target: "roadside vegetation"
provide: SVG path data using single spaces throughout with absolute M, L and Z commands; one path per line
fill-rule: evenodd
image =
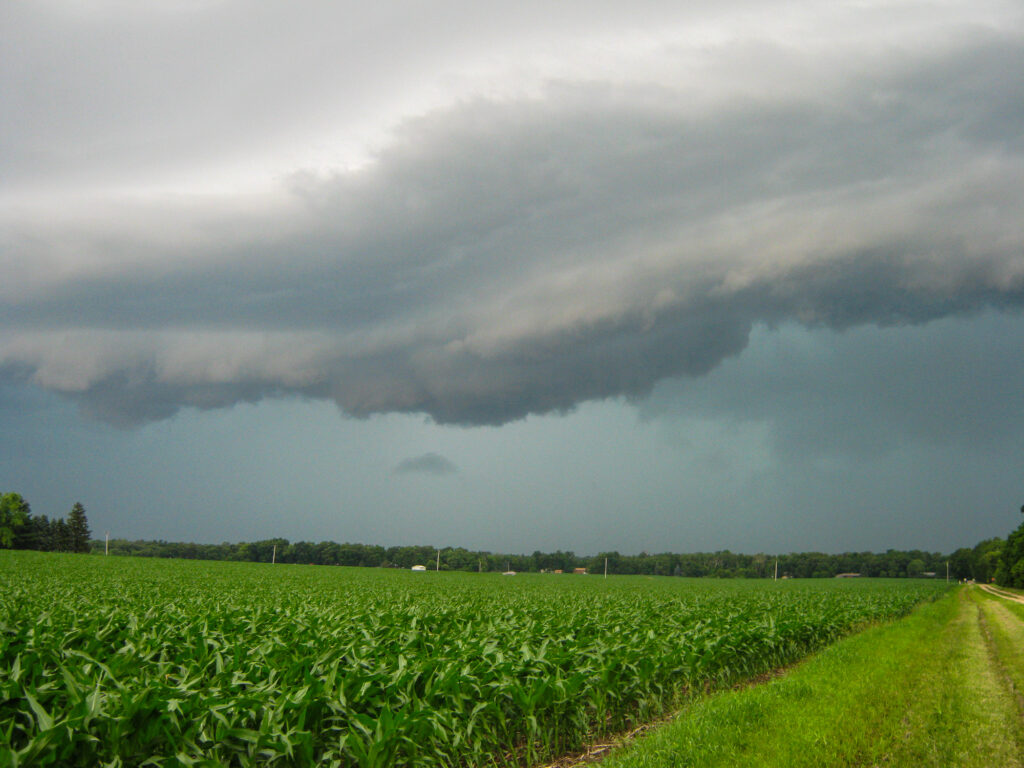
M 1024 606 L 1008 603 L 975 587 L 963 587 L 899 621 L 874 627 L 825 649 L 764 685 L 716 693 L 689 702 L 672 722 L 620 750 L 602 764 L 602 768 L 669 768 L 679 766 L 878 766 L 990 768 L 1024 766 L 1024 712 L 1020 696 L 1024 666 Z
M 1024 589 L 1024 522 L 1016 530 L 1010 533 L 1000 552 L 999 563 L 993 579 L 1001 586 L 1020 589 Z M 1024 505 L 1020 511 L 1024 515 Z

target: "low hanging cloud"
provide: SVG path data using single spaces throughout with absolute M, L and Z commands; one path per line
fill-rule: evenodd
M 457 466 L 447 458 L 439 454 L 431 452 L 415 457 L 411 457 L 401 460 L 393 472 L 400 475 L 415 474 L 425 474 L 437 476 L 452 474 L 458 471 Z
M 657 49 L 657 73 L 551 77 L 521 93 L 474 93 L 400 121 L 369 162 L 353 170 L 297 172 L 260 195 L 145 196 L 68 193 L 70 202 L 10 203 L 0 210 L 0 239 L 6 278 L 0 289 L 0 378 L 30 382 L 76 399 L 87 413 L 123 426 L 168 417 L 182 407 L 215 408 L 288 394 L 333 400 L 347 414 L 422 413 L 444 424 L 500 424 L 532 414 L 566 411 L 585 400 L 644 396 L 663 378 L 703 375 L 746 348 L 752 327 L 793 322 L 811 327 L 917 324 L 988 308 L 1016 311 L 1024 303 L 1024 79 L 1007 74 L 1024 71 L 1024 23 L 1014 6 L 990 2 L 941 24 L 922 24 L 920 38 L 886 44 L 884 19 L 865 13 L 861 33 L 826 50 L 807 48 L 804 40 L 757 36 L 755 29 L 708 46 L 668 40 Z

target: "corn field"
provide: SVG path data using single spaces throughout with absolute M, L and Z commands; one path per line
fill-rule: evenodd
M 530 766 L 578 748 L 587 740 L 660 715 L 689 692 L 738 681 L 793 661 L 869 622 L 897 617 L 940 592 L 944 585 L 926 581 L 730 582 L 670 578 L 471 574 L 116 558 L 0 551 L 0 766 Z

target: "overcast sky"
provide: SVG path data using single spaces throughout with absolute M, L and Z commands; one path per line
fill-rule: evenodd
M 1020 0 L 716 2 L 297 2 L 42 0 L 0 6 L 0 490 L 21 491 L 37 514 L 64 515 L 80 499 L 97 535 L 215 542 L 267 538 L 454 545 L 498 551 L 744 551 L 954 549 L 1015 528 L 1024 493 L 1024 12 Z

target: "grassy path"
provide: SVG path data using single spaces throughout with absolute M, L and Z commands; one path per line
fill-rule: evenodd
M 979 596 L 982 623 L 990 651 L 1003 675 L 1004 682 L 1015 698 L 1018 706 L 1019 713 L 1024 719 L 1024 603 L 1011 594 L 1009 600 L 988 592 Z
M 694 702 L 673 721 L 603 761 L 602 768 L 666 768 L 670 766 L 890 766 L 986 768 L 1024 766 L 1024 614 L 1024 605 L 1011 604 L 975 589 L 958 589 L 901 621 L 871 629 L 836 644 L 794 668 L 786 676 L 765 685 L 717 694 Z

